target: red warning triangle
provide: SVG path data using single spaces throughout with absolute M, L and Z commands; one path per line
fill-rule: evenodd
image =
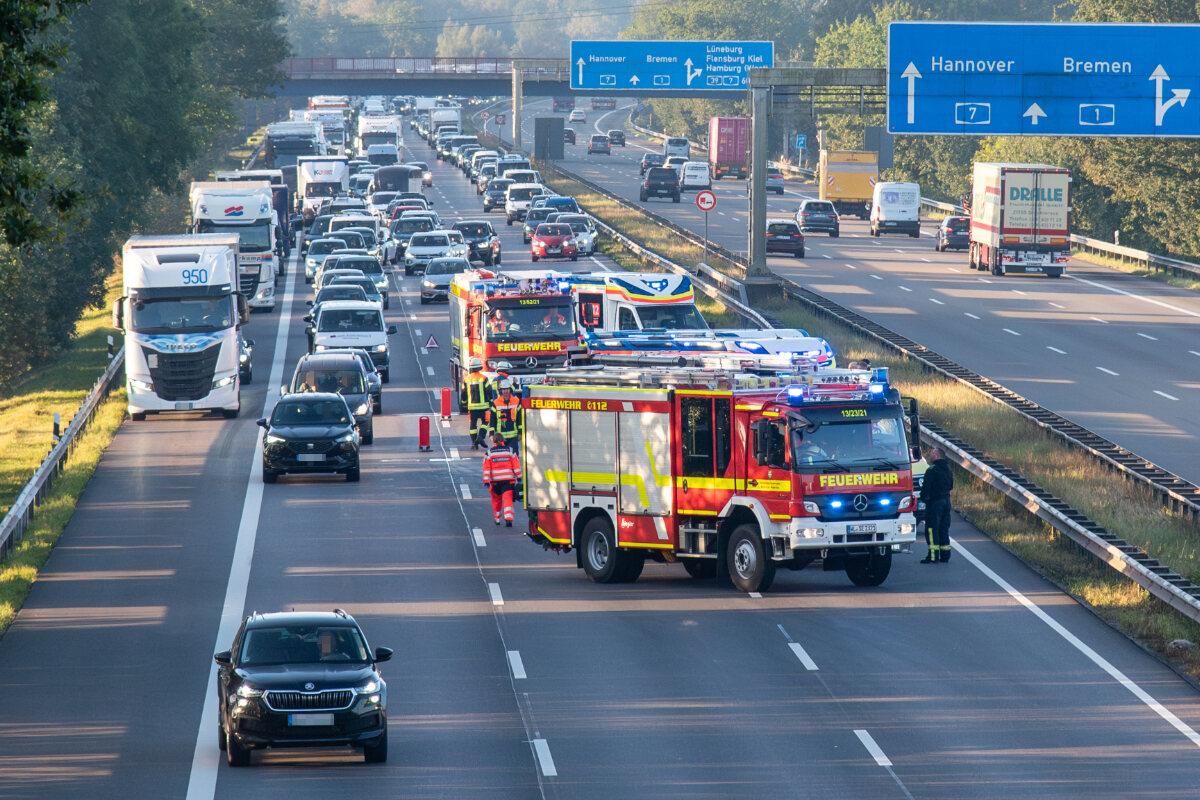
M 439 349 L 439 346 L 434 336 L 431 333 L 424 347 L 428 350 Z

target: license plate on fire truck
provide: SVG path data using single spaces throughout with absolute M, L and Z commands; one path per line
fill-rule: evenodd
M 860 524 L 847 524 L 847 533 L 872 533 L 876 532 L 876 523 L 864 523 Z

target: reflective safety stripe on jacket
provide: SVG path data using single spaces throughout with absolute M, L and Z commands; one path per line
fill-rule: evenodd
M 506 402 L 502 396 L 497 398 L 492 402 L 491 411 L 493 428 L 503 435 L 507 439 L 516 435 L 519 431 L 520 412 L 521 406 L 520 401 L 515 397 L 511 397 Z
M 484 410 L 490 408 L 487 379 L 481 375 L 471 373 L 465 378 L 467 397 L 467 409 L 472 410 Z
M 522 469 L 519 459 L 514 451 L 506 446 L 502 447 L 492 447 L 488 452 L 483 461 L 483 480 L 486 485 L 497 482 L 519 482 L 522 477 Z

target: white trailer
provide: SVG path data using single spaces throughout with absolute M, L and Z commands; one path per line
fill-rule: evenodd
M 348 158 L 344 156 L 312 156 L 298 158 L 297 167 L 297 203 L 305 223 L 311 223 L 318 207 L 323 199 L 347 194 L 349 190 L 349 171 Z
M 236 233 L 240 239 L 237 289 L 245 296 L 250 307 L 271 311 L 276 307 L 275 284 L 279 269 L 280 241 L 271 185 L 265 182 L 194 182 L 191 187 L 192 232 L 197 234 L 214 233 Z
M 366 153 L 370 145 L 392 145 L 401 148 L 403 143 L 401 117 L 393 115 L 386 115 L 372 116 L 365 115 L 359 117 L 356 141 L 357 153 L 361 156 Z
M 238 327 L 245 322 L 249 311 L 237 285 L 238 236 L 230 232 L 199 235 L 130 237 L 123 247 L 123 293 L 113 306 L 113 326 L 125 335 L 125 366 L 129 415 L 135 420 L 145 419 L 146 414 L 173 411 L 218 410 L 227 418 L 237 417 L 240 409 Z
M 1071 175 L 1068 169 L 1042 164 L 978 163 L 974 165 L 971 211 L 969 264 L 973 269 L 988 270 L 998 276 L 1008 273 L 1032 273 L 1061 278 L 1070 256 L 1070 229 Z

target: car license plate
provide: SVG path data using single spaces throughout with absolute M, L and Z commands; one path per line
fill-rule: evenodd
M 297 455 L 297 460 L 301 462 L 321 462 L 325 460 L 325 454 L 317 453 L 311 454 L 306 453 Z
M 175 410 L 180 411 L 184 411 L 193 410 L 195 404 L 191 402 L 175 402 Z
M 334 715 L 331 713 L 308 713 L 306 714 L 289 714 L 288 719 L 288 724 L 292 726 L 333 726 L 334 722 Z
M 559 253 L 562 249 L 559 247 L 552 246 L 547 248 L 547 252 L 550 253 Z
M 863 524 L 851 524 L 847 525 L 847 533 L 872 533 L 876 532 L 876 523 L 865 523 Z

